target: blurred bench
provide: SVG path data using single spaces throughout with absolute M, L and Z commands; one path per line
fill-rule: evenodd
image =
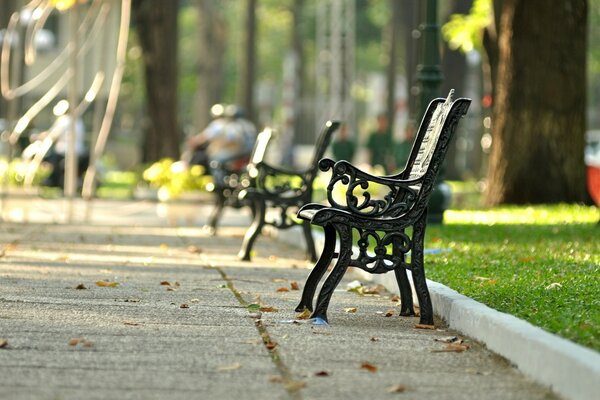
M 255 179 L 256 185 L 243 190 L 240 194 L 241 201 L 249 201 L 253 204 L 254 218 L 244 237 L 243 243 L 238 255 L 240 259 L 247 261 L 251 260 L 251 252 L 255 241 L 265 225 L 270 225 L 280 229 L 287 229 L 297 225 L 302 225 L 304 236 L 306 241 L 308 258 L 314 262 L 317 258 L 310 222 L 296 219 L 296 213 L 299 208 L 312 201 L 313 187 L 314 180 L 318 173 L 318 160 L 322 158 L 331 140 L 333 133 L 339 128 L 340 122 L 328 121 L 323 128 L 315 145 L 311 165 L 304 171 L 294 171 L 272 166 L 264 162 L 255 163 L 249 170 L 250 175 Z
M 215 236 L 217 228 L 225 207 L 240 208 L 244 206 L 252 206 L 248 201 L 244 201 L 239 199 L 240 192 L 254 185 L 254 179 L 248 172 L 255 165 L 263 161 L 269 142 L 272 136 L 272 129 L 266 128 L 258 134 L 252 153 L 244 157 L 238 157 L 226 162 L 222 162 L 212 161 L 210 165 L 213 178 L 213 186 L 212 191 L 214 195 L 214 205 L 205 228 Z
M 327 321 L 327 310 L 332 294 L 349 266 L 360 268 L 370 273 L 382 273 L 394 271 L 400 289 L 401 299 L 401 316 L 415 315 L 411 287 L 405 270 L 411 271 L 420 309 L 420 324 L 433 326 L 433 312 L 424 272 L 423 258 L 427 208 L 428 201 L 451 138 L 461 117 L 466 113 L 470 104 L 470 99 L 451 100 L 452 90 L 447 99 L 435 99 L 428 106 L 415 139 L 405 170 L 397 175 L 383 176 L 373 176 L 358 169 L 347 161 L 321 160 L 319 166 L 322 171 L 331 170 L 332 174 L 327 190 L 328 206 L 314 203 L 305 205 L 297 214 L 302 220 L 324 227 L 325 239 L 324 248 L 320 257 L 307 279 L 297 311 L 310 310 L 313 317 Z M 312 302 L 317 286 L 334 257 L 338 260 L 321 288 L 314 311 Z M 339 252 L 335 252 L 337 237 Z M 358 250 L 353 253 L 353 247 Z M 407 256 L 410 252 L 410 262 Z

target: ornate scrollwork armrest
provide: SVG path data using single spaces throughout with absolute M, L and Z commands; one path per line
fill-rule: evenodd
M 327 159 L 322 159 L 319 165 L 320 169 L 324 171 L 332 170 L 332 174 L 327 189 L 327 197 L 329 202 L 333 207 L 366 217 L 394 217 L 406 212 L 412 207 L 420 189 L 421 179 L 405 180 L 397 179 L 392 176 L 376 176 L 363 171 L 346 161 L 335 161 Z

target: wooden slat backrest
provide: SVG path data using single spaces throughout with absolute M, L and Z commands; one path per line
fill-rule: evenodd
M 452 104 L 452 97 L 453 91 L 451 91 L 445 102 L 437 104 L 436 108 L 432 116 L 426 129 L 426 132 L 419 146 L 417 155 L 414 162 L 411 167 L 408 179 L 417 179 L 422 177 L 427 171 L 436 148 L 444 125 L 449 114 Z

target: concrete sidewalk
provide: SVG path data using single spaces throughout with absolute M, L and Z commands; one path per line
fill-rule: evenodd
M 61 220 L 62 205 L 47 203 L 28 215 L 29 224 L 4 222 L 0 226 L 0 345 L 0 399 L 324 399 L 392 398 L 415 399 L 553 399 L 552 393 L 526 379 L 516 369 L 478 343 L 448 330 L 438 321 L 438 330 L 416 330 L 418 319 L 397 317 L 399 307 L 387 292 L 364 296 L 345 290 L 350 275 L 334 295 L 329 312 L 330 326 L 315 326 L 307 322 L 293 323 L 300 292 L 293 289 L 296 281 L 301 287 L 309 271 L 301 250 L 274 240 L 260 239 L 256 245 L 256 256 L 252 263 L 239 262 L 236 257 L 249 216 L 229 212 L 218 237 L 208 237 L 199 226 L 173 227 L 155 215 L 154 203 L 97 202 L 90 223 L 81 222 L 81 208 L 76 206 L 74 223 L 47 223 Z M 442 341 L 456 335 L 469 346 L 463 352 L 446 352 L 448 345 Z M 393 317 L 384 316 L 390 309 L 397 312 Z M 199 215 L 206 216 L 208 211 L 199 207 Z

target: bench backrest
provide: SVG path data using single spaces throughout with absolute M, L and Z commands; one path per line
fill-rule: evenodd
M 250 158 L 250 164 L 256 164 L 262 161 L 265 157 L 268 145 L 273 135 L 273 132 L 271 128 L 267 127 L 258 134 Z
M 408 160 L 406 169 L 400 174 L 400 179 L 416 180 L 414 187 L 418 192 L 419 201 L 426 202 L 433 188 L 440 167 L 445 157 L 451 139 L 456 129 L 459 120 L 468 110 L 471 100 L 462 98 L 452 101 L 453 89 L 446 99 L 439 98 L 432 101 L 429 105 L 425 113 L 416 137 Z
M 332 121 L 330 120 L 325 123 L 320 133 L 314 148 L 313 157 L 308 171 L 312 176 L 313 180 L 319 170 L 318 166 L 320 161 L 323 157 L 328 147 L 331 142 L 333 135 L 342 124 L 338 121 Z

